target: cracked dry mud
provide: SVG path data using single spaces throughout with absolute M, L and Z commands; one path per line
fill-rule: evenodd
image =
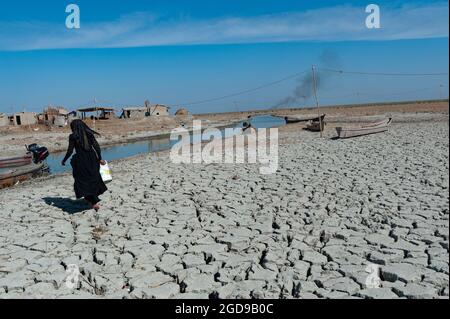
M 112 164 L 115 179 L 103 199 L 101 212 L 87 211 L 83 203 L 68 199 L 73 197 L 72 178 L 67 175 L 43 181 L 37 181 L 0 192 L 0 298 L 320 298 L 449 298 L 449 272 L 448 115 L 440 122 L 394 124 L 389 133 L 348 140 L 317 139 L 315 133 L 289 132 L 281 136 L 279 171 L 272 175 L 260 175 L 257 165 L 174 165 L 164 156 L 145 156 Z M 367 287 L 369 264 L 380 266 L 381 288 Z M 81 273 L 80 280 L 73 290 L 66 286 L 68 265 L 77 265 Z

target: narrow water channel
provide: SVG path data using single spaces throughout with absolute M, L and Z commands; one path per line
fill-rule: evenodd
M 132 157 L 137 155 L 151 153 L 161 151 L 168 150 L 179 141 L 175 140 L 172 140 L 168 137 L 163 138 L 159 137 L 155 137 L 153 138 L 149 138 L 145 140 L 110 146 L 102 148 L 102 157 L 108 161 L 112 161 Z M 268 128 L 279 127 L 285 125 L 285 121 L 284 119 L 271 116 L 257 116 L 259 117 L 254 117 L 249 121 L 254 128 Z M 69 162 L 64 166 L 60 165 L 65 153 L 52 153 L 47 159 L 47 164 L 51 174 L 57 174 L 72 170 Z M 200 136 L 191 136 L 191 140 L 196 141 L 202 140 Z M 243 122 L 241 122 L 232 127 L 242 127 Z

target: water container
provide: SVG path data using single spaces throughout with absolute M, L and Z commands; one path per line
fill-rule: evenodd
M 108 162 L 105 161 L 105 165 L 100 165 L 100 172 L 103 182 L 107 183 L 108 182 L 112 181 L 112 176 L 111 171 L 109 167 Z

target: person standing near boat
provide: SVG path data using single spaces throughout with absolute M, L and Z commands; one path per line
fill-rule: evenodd
M 76 153 L 71 160 L 71 165 L 73 170 L 74 184 L 74 188 L 77 199 L 84 198 L 97 212 L 100 208 L 99 203 L 100 201 L 99 196 L 106 192 L 107 188 L 100 174 L 100 165 L 105 165 L 105 161 L 101 158 L 101 149 L 94 135 L 100 136 L 100 134 L 89 128 L 83 121 L 77 119 L 71 122 L 71 127 L 72 133 L 69 137 L 69 144 L 67 152 L 61 163 L 64 167 L 66 162 L 71 156 L 75 148 Z

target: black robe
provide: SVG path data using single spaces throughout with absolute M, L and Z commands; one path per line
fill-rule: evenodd
M 76 154 L 71 158 L 71 165 L 73 169 L 74 185 L 75 194 L 77 199 L 82 198 L 90 199 L 95 202 L 99 201 L 98 196 L 106 192 L 107 188 L 100 175 L 100 171 L 101 149 L 94 137 L 90 142 L 92 146 L 89 151 L 84 150 L 79 144 L 74 137 L 72 133 L 69 137 L 69 146 L 65 157 L 63 161 L 66 162 L 72 154 L 74 149 L 76 150 Z

